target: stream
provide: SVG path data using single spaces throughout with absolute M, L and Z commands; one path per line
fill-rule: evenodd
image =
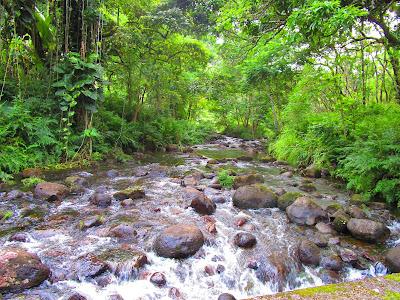
M 297 192 L 314 197 L 322 205 L 328 206 L 334 203 L 344 206 L 348 205 L 350 196 L 342 184 L 329 178 L 305 178 L 289 166 L 278 162 L 263 162 L 259 159 L 264 147 L 260 141 L 247 141 L 231 137 L 221 136 L 209 143 L 195 146 L 188 152 L 152 153 L 137 155 L 135 160 L 122 163 L 108 162 L 83 170 L 48 171 L 44 173 L 45 181 L 63 183 L 68 176 L 79 176 L 81 186 L 60 201 L 52 202 L 36 199 L 31 192 L 0 192 L 1 209 L 13 211 L 13 217 L 0 222 L 0 242 L 3 247 L 20 247 L 38 255 L 41 260 L 51 271 L 50 277 L 39 286 L 28 289 L 18 294 L 4 294 L 4 299 L 147 299 L 217 299 L 220 294 L 229 293 L 239 299 L 336 282 L 348 281 L 387 274 L 382 254 L 384 250 L 400 243 L 400 224 L 388 211 L 370 209 L 367 213 L 384 222 L 391 230 L 390 238 L 382 245 L 371 244 L 354 239 L 350 235 L 332 234 L 322 234 L 313 226 L 300 226 L 290 222 L 285 212 L 277 208 L 267 208 L 243 210 L 232 206 L 233 189 L 219 188 L 215 177 L 221 167 L 237 175 L 255 173 L 263 175 L 264 184 L 277 193 L 288 192 Z M 158 257 L 153 248 L 154 240 L 165 227 L 176 224 L 195 224 L 204 234 L 205 244 L 193 257 L 181 260 Z M 298 243 L 303 239 L 324 239 L 326 245 L 320 248 L 323 256 L 349 249 L 357 255 L 356 263 L 343 262 L 343 266 L 335 272 L 320 267 L 303 265 L 296 260 Z M 110 195 L 132 186 L 142 187 L 146 196 L 140 199 L 119 201 L 113 199 L 110 206 L 99 207 L 92 204 L 90 199 L 97 190 Z M 201 216 L 190 207 L 185 186 L 191 180 L 195 187 L 216 203 L 216 212 L 210 216 Z M 257 244 L 249 249 L 238 248 L 233 241 L 237 232 L 248 232 L 256 236 Z M 158 285 L 149 280 L 154 273 L 164 275 L 165 283 Z M 298 189 L 304 183 L 313 184 L 317 190 L 306 192 Z M 255 155 L 254 159 L 242 159 L 249 153 Z M 21 233 L 23 238 L 9 238 Z M 147 264 L 139 263 L 144 256 Z M 137 253 L 143 253 L 142 257 L 138 259 Z

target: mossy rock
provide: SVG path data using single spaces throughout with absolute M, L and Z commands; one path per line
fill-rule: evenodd
M 256 300 L 303 300 L 307 299 L 318 300 L 337 300 L 360 299 L 400 299 L 398 296 L 400 289 L 400 274 L 393 274 L 385 277 L 366 278 L 362 280 L 321 286 L 297 290 L 289 292 L 279 293 L 272 295 L 257 297 Z
M 121 201 L 127 199 L 131 199 L 133 200 L 143 198 L 145 197 L 145 192 L 143 188 L 139 187 L 132 187 L 115 193 L 114 192 L 113 196 L 116 200 Z
M 285 211 L 287 207 L 291 205 L 296 199 L 303 196 L 303 194 L 298 192 L 287 192 L 278 198 L 278 206 L 281 210 Z
M 308 193 L 316 191 L 316 186 L 315 188 L 314 184 L 310 183 L 304 183 L 299 186 L 299 189 L 305 192 L 310 192 Z
M 259 160 L 264 163 L 274 162 L 275 160 L 272 156 L 266 155 L 264 156 L 262 156 Z
M 333 222 L 333 226 L 335 230 L 341 233 L 345 233 L 348 232 L 347 225 L 348 221 L 350 220 L 350 216 L 343 212 L 339 212 L 335 217 L 334 221 Z
M 350 199 L 350 203 L 356 205 L 361 205 L 366 203 L 368 201 L 360 194 L 353 194 Z
M 44 219 L 48 213 L 48 211 L 40 207 L 37 207 L 33 208 L 29 208 L 22 211 L 21 216 L 25 218 L 29 218 L 33 219 L 40 220 Z

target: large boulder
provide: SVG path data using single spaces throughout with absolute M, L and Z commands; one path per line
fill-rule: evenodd
M 268 208 L 277 207 L 277 202 L 278 196 L 269 189 L 262 185 L 257 184 L 253 185 L 243 186 L 236 190 L 233 196 L 233 205 L 239 208 L 245 209 L 249 209 Z
M 0 293 L 19 292 L 39 285 L 49 277 L 50 271 L 48 267 L 44 265 L 36 255 L 27 252 L 26 250 L 18 248 L 4 248 L 0 250 Z
M 314 243 L 308 240 L 304 240 L 299 244 L 298 251 L 299 260 L 306 265 L 318 265 L 320 261 L 320 250 L 318 246 Z
M 294 201 L 298 198 L 304 196 L 300 193 L 296 192 L 289 192 L 285 193 L 278 198 L 278 205 L 279 209 L 284 210 L 286 210 L 287 207 L 294 203 Z
M 366 219 L 358 219 L 352 218 L 347 222 L 347 227 L 350 232 L 352 236 L 358 239 L 370 242 L 383 242 L 388 238 L 390 234 L 390 230 L 382 223 Z
M 44 199 L 50 201 L 58 201 L 60 200 L 68 194 L 69 190 L 66 186 L 61 184 L 48 182 L 44 182 L 37 184 L 34 191 L 34 195 L 38 198 Z
M 315 203 L 313 199 L 309 197 L 301 197 L 296 200 L 293 204 L 286 208 L 286 212 L 289 219 L 293 222 L 300 225 L 310 225 L 310 226 L 314 225 L 320 221 L 327 219 L 327 213 L 316 203 Z
M 186 258 L 193 255 L 203 246 L 204 242 L 204 237 L 201 231 L 197 227 L 192 225 L 179 224 L 168 227 L 162 231 L 156 239 L 154 243 L 154 248 L 157 254 L 162 257 L 171 258 Z
M 400 246 L 397 246 L 397 247 L 390 249 L 387 253 L 385 257 L 386 263 L 388 267 L 391 272 L 399 273 L 400 271 Z
M 250 185 L 258 183 L 263 183 L 264 181 L 264 179 L 262 175 L 256 174 L 251 174 L 247 175 L 237 176 L 234 178 L 234 182 L 233 185 L 234 189 L 238 189 L 238 188 L 243 186 Z

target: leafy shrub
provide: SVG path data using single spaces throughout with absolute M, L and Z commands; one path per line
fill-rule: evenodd
M 234 177 L 229 175 L 229 173 L 227 170 L 223 170 L 218 173 L 218 180 L 221 185 L 226 188 L 232 188 L 233 186 L 234 181 Z
M 33 187 L 40 183 L 44 182 L 44 180 L 40 178 L 36 177 L 30 177 L 28 178 L 22 179 L 21 182 L 24 187 L 27 188 Z

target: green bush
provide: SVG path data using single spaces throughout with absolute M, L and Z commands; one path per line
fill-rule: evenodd
M 229 172 L 226 170 L 224 170 L 219 172 L 217 178 L 218 176 L 218 181 L 223 187 L 228 188 L 232 188 L 233 186 L 234 181 L 234 177 L 229 175 Z

